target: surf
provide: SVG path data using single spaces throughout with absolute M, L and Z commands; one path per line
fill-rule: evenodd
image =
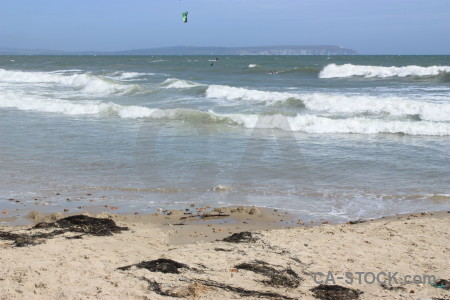
M 420 120 L 431 121 L 450 121 L 450 103 L 445 103 L 430 102 L 430 96 L 421 97 L 382 95 L 350 95 L 335 93 L 299 93 L 267 91 L 220 85 L 209 85 L 205 92 L 206 98 L 215 98 L 236 101 L 240 100 L 251 101 L 264 104 L 267 106 L 283 106 L 298 108 L 305 108 L 313 111 L 337 114 L 366 114 L 370 115 L 385 114 L 398 117 L 405 116 L 419 116 Z
M 390 66 L 392 67 L 380 66 L 345 64 L 341 65 L 333 64 L 328 64 L 319 73 L 318 77 L 322 79 L 333 78 L 360 77 L 367 78 L 378 78 L 401 77 L 424 77 L 435 76 L 446 73 L 450 73 L 450 66 L 430 66 L 426 67 L 414 65 L 410 65 L 401 67 Z
M 85 93 L 98 95 L 121 94 L 132 92 L 138 89 L 136 85 L 127 85 L 113 79 L 88 73 L 76 71 L 61 71 L 45 72 L 19 71 L 0 69 L 0 83 L 17 84 L 24 84 L 24 83 L 32 85 L 47 84 L 48 86 L 63 87 L 77 89 Z

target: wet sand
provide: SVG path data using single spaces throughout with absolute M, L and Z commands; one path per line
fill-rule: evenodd
M 441 212 L 400 215 L 348 224 L 327 224 L 326 220 L 304 224 L 287 212 L 253 207 L 217 208 L 192 208 L 181 211 L 161 211 L 152 215 L 123 215 L 104 213 L 92 216 L 114 220 L 116 225 L 127 230 L 114 230 L 108 235 L 69 230 L 61 227 L 37 226 L 0 226 L 0 255 L 2 267 L 0 271 L 0 299 L 169 299 L 173 298 L 202 299 L 268 298 L 273 299 L 432 299 L 450 299 L 449 282 L 450 276 L 450 212 Z M 54 222 L 67 216 L 62 213 L 48 214 L 33 212 L 29 216 L 32 223 Z M 21 247 L 11 236 L 31 236 L 32 243 Z

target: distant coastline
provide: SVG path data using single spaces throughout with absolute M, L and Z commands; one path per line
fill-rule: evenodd
M 317 45 L 313 46 L 268 46 L 246 47 L 205 47 L 183 46 L 179 46 L 158 48 L 140 49 L 120 51 L 65 51 L 38 49 L 16 49 L 0 48 L 0 55 L 355 55 L 359 54 L 355 50 L 332 45 Z

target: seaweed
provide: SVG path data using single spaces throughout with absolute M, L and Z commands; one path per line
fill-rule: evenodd
M 193 285 L 200 285 L 202 286 L 218 288 L 229 292 L 236 293 L 242 296 L 262 298 L 279 299 L 293 300 L 298 298 L 293 298 L 279 294 L 274 292 L 264 291 L 260 291 L 248 290 L 243 288 L 227 285 L 216 281 L 208 280 L 196 279 L 193 283 Z M 148 279 L 142 276 L 141 279 L 147 281 L 149 284 L 149 289 L 162 296 L 176 297 L 179 298 L 185 298 L 188 296 L 195 296 L 195 291 L 188 291 L 184 293 L 180 293 L 176 288 L 169 289 L 167 290 L 163 290 L 162 285 L 153 279 Z M 192 288 L 192 284 L 188 288 Z
M 35 245 L 43 243 L 45 239 L 49 239 L 67 232 L 75 232 L 83 234 L 67 238 L 80 239 L 84 233 L 98 236 L 108 236 L 129 228 L 124 227 L 118 227 L 113 220 L 90 217 L 82 215 L 69 216 L 71 217 L 64 218 L 52 223 L 48 223 L 42 222 L 27 230 L 41 229 L 60 228 L 49 232 L 43 232 L 32 234 L 20 234 L 5 232 L 0 232 L 0 239 L 14 241 L 16 247 L 22 247 Z
M 207 287 L 219 288 L 229 292 L 236 293 L 242 296 L 247 296 L 261 298 L 261 297 L 275 299 L 285 299 L 287 300 L 296 299 L 273 292 L 267 291 L 263 291 L 249 290 L 210 280 L 194 279 L 183 279 L 188 282 L 188 286 L 183 286 L 165 285 L 165 289 L 162 284 L 157 282 L 153 279 L 149 279 L 144 277 L 139 278 L 146 281 L 149 283 L 149 289 L 160 295 L 173 297 L 184 298 L 192 296 L 198 297 L 200 293 L 207 291 Z M 146 261 L 135 264 L 118 268 L 120 270 L 127 270 L 134 266 L 141 268 L 145 268 L 153 272 L 158 272 L 176 274 L 180 274 L 179 269 L 187 269 L 193 271 L 199 271 L 186 265 L 169 259 L 156 259 L 158 260 Z M 279 275 L 276 270 L 274 271 L 270 270 L 275 280 L 275 286 L 279 286 L 281 282 L 285 283 L 286 279 L 281 276 L 277 277 Z M 287 285 L 281 284 L 282 287 Z M 278 281 L 280 277 L 282 281 Z M 293 276 L 297 278 L 299 276 Z
M 275 287 L 284 287 L 295 288 L 300 285 L 301 278 L 290 268 L 278 270 L 267 263 L 263 261 L 257 260 L 251 263 L 243 263 L 235 266 L 236 269 L 241 269 L 251 271 L 255 273 L 263 275 L 270 279 L 262 281 L 264 284 Z
M 209 280 L 205 280 L 197 279 L 196 282 L 203 284 L 203 285 L 222 289 L 231 292 L 236 293 L 242 296 L 264 297 L 274 299 L 285 299 L 287 300 L 296 299 L 298 298 L 293 298 L 279 294 L 274 292 L 264 291 L 259 291 L 249 290 L 237 287 L 235 287 L 221 283 Z
M 401 286 L 395 286 L 383 284 L 380 284 L 381 287 L 386 290 L 393 291 L 406 291 L 406 288 L 405 288 Z
M 309 290 L 313 293 L 313 296 L 319 299 L 326 300 L 338 300 L 347 299 L 345 300 L 359 299 L 359 297 L 363 292 L 356 289 L 352 289 L 337 285 L 325 285 L 321 284 Z
M 191 219 L 202 219 L 219 218 L 228 217 L 231 215 L 225 214 L 220 214 L 222 213 L 215 214 L 208 213 L 204 214 L 192 215 L 185 216 L 180 218 L 180 220 Z
M 433 284 L 431 284 L 435 287 L 440 288 L 447 290 L 450 290 L 450 280 L 442 279 L 440 279 L 440 280 L 436 282 Z
M 363 223 L 368 222 L 365 220 L 360 219 L 356 220 L 347 222 L 347 224 L 351 224 L 351 225 Z
M 228 249 L 217 247 L 213 249 L 216 251 L 231 252 L 234 250 L 232 249 Z
M 35 238 L 31 236 L 29 236 L 25 234 L 18 234 L 0 231 L 0 239 L 14 241 L 16 247 L 23 247 L 31 245 L 36 245 L 42 243 L 42 241 L 38 240 Z
M 163 258 L 159 259 L 150 261 L 143 261 L 137 264 L 121 267 L 117 268 L 120 270 L 127 270 L 134 266 L 138 267 L 139 268 L 144 268 L 152 272 L 158 272 L 175 274 L 179 274 L 181 272 L 177 269 L 183 268 L 187 269 L 191 269 L 186 264 L 180 263 L 170 259 L 164 259 Z
M 247 231 L 242 231 L 244 232 L 235 233 L 223 239 L 223 241 L 227 242 L 238 243 L 244 243 L 255 242 L 258 240 L 252 233 Z
M 174 294 L 166 291 L 163 291 L 160 284 L 154 280 L 148 280 L 144 277 L 140 279 L 142 279 L 146 280 L 149 284 L 149 289 L 153 291 L 160 295 L 165 296 L 176 297 Z
M 46 223 L 44 222 L 36 224 L 32 229 L 62 228 L 72 232 L 79 232 L 92 235 L 101 236 L 109 236 L 115 233 L 121 232 L 123 230 L 127 230 L 127 227 L 120 227 L 116 225 L 114 221 L 110 219 L 100 218 L 96 218 L 83 215 L 74 215 L 56 221 L 52 223 Z
M 144 277 L 140 279 L 143 279 L 149 283 L 149 289 L 160 295 L 165 296 L 181 298 L 189 298 L 198 299 L 202 293 L 206 292 L 209 288 L 201 283 L 195 282 L 183 287 L 163 290 L 162 285 L 153 279 L 148 279 Z

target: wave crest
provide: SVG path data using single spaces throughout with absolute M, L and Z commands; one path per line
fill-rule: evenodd
M 291 93 L 280 92 L 264 91 L 255 90 L 237 87 L 226 86 L 222 85 L 210 85 L 206 91 L 206 97 L 211 98 L 220 98 L 230 100 L 241 100 L 264 101 L 284 101 L 288 99 L 298 97 L 298 95 Z
M 264 91 L 243 88 L 219 85 L 210 85 L 206 91 L 206 97 L 211 98 L 217 98 L 229 100 L 243 100 L 261 102 L 266 102 L 267 105 L 280 105 L 301 108 L 305 108 L 310 110 L 330 113 L 359 114 L 367 114 L 371 115 L 382 114 L 388 114 L 395 117 L 402 116 L 419 116 L 420 120 L 444 122 L 450 121 L 450 104 L 446 103 L 433 103 L 424 101 L 420 99 L 415 100 L 401 97 L 384 96 L 386 97 L 363 95 L 348 95 L 317 93 L 310 94 Z
M 126 85 L 118 82 L 112 79 L 87 73 L 83 73 L 67 74 L 70 72 L 57 71 L 59 72 L 34 72 L 16 71 L 0 69 L 0 83 L 24 83 L 39 84 L 43 83 L 56 85 L 79 89 L 83 92 L 90 94 L 104 94 L 127 93 L 137 90 L 137 86 L 133 85 Z
M 400 97 L 393 97 L 359 96 L 352 96 L 332 94 L 322 94 L 318 93 L 314 94 L 302 95 L 302 100 L 306 107 L 311 110 L 322 111 L 330 113 L 358 114 L 365 113 L 373 115 L 386 113 L 392 116 L 419 116 L 420 120 L 443 122 L 450 121 L 450 104 L 444 103 L 432 103 L 423 101 L 407 99 Z
M 378 66 L 360 65 L 346 64 L 342 65 L 330 64 L 323 68 L 323 69 L 319 74 L 319 78 L 341 78 L 359 76 L 357 77 L 374 78 L 401 77 L 413 76 L 417 77 L 430 76 L 434 76 L 445 73 L 450 73 L 450 66 L 433 66 L 425 67 L 413 65 L 401 67 L 396 67 L 392 66 L 390 67 Z
M 152 119 L 159 119 L 163 118 L 197 124 L 219 124 L 245 127 L 251 129 L 278 129 L 286 131 L 296 131 L 310 133 L 351 133 L 366 134 L 389 133 L 399 133 L 413 135 L 427 135 L 446 136 L 450 135 L 450 124 L 425 121 L 393 121 L 355 117 L 343 119 L 334 119 L 330 117 L 304 114 L 299 114 L 295 116 L 288 116 L 280 114 L 269 115 L 247 114 L 225 114 L 189 109 L 161 109 L 138 106 L 125 106 L 109 102 L 93 101 L 71 101 L 19 96 L 11 94 L 0 97 L 0 108 L 15 108 L 20 110 L 62 114 L 69 115 L 82 115 L 114 117 L 133 119 L 147 118 Z
M 280 129 L 286 131 L 296 131 L 310 133 L 333 133 L 346 134 L 350 133 L 359 134 L 372 134 L 387 133 L 400 134 L 417 135 L 446 136 L 450 135 L 450 124 L 429 122 L 425 121 L 414 122 L 402 121 L 390 121 L 362 118 L 357 117 L 345 119 L 335 119 L 312 115 L 299 115 L 291 117 L 278 114 L 269 116 L 247 115 L 229 115 L 229 117 L 239 124 L 251 129 L 255 128 L 266 129 Z
M 200 86 L 204 86 L 201 84 L 185 80 L 181 80 L 176 78 L 167 78 L 161 85 L 165 88 L 170 88 L 181 89 L 197 87 Z

